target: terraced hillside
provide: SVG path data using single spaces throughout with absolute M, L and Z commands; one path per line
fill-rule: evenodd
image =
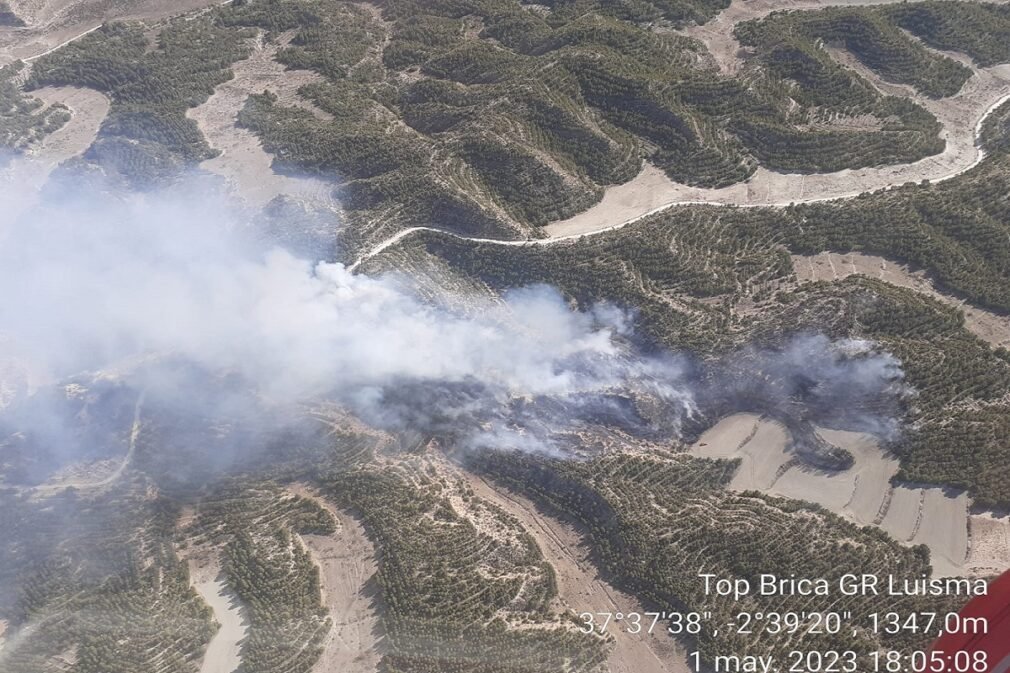
M 327 0 L 288 0 L 235 4 L 160 26 L 154 51 L 139 26 L 109 25 L 36 60 L 27 85 L 74 84 L 97 88 L 113 97 L 113 108 L 86 159 L 139 185 L 151 185 L 214 155 L 185 111 L 204 102 L 230 75 L 228 67 L 249 55 L 254 31 L 262 31 L 277 61 L 290 69 L 314 72 L 316 78 L 298 89 L 297 97 L 250 88 L 237 124 L 257 134 L 278 172 L 317 176 L 338 185 L 337 196 L 351 226 L 342 236 L 351 251 L 378 241 L 406 225 L 429 225 L 469 235 L 517 238 L 538 235 L 536 227 L 577 215 L 602 199 L 607 188 L 636 178 L 646 160 L 675 182 L 690 188 L 720 188 L 746 181 L 757 170 L 817 173 L 914 162 L 946 150 L 940 120 L 924 107 L 931 98 L 959 96 L 974 69 L 931 48 L 964 51 L 982 68 L 1007 59 L 973 35 L 980 22 L 993 26 L 999 42 L 1004 10 L 1001 5 L 977 5 L 965 13 L 954 1 L 922 5 L 915 14 L 893 8 L 851 8 L 776 15 L 737 25 L 736 37 L 749 53 L 734 73 L 722 73 L 702 43 L 673 29 L 709 17 L 719 6 L 642 4 L 633 12 L 602 5 L 581 9 L 532 7 L 500 1 L 452 5 L 357 5 Z M 832 49 L 837 45 L 857 59 L 869 76 L 907 85 L 924 100 L 881 88 L 843 64 Z
M 337 533 L 333 509 L 344 508 L 364 523 L 368 535 L 382 551 L 375 576 L 367 580 L 380 616 L 361 648 L 391 670 L 442 671 L 451 666 L 474 671 L 599 671 L 609 646 L 605 638 L 581 634 L 570 614 L 557 611 L 554 571 L 526 531 L 506 512 L 474 494 L 440 455 L 404 454 L 390 436 L 369 429 L 332 407 L 316 408 L 305 432 L 289 435 L 282 452 L 241 464 L 245 474 L 212 480 L 199 487 L 180 473 L 192 456 L 168 448 L 180 440 L 170 404 L 149 395 L 135 422 L 140 436 L 134 457 L 107 479 L 83 474 L 73 483 L 54 475 L 35 487 L 4 488 L 3 587 L 21 591 L 0 596 L 9 636 L 0 653 L 0 671 L 59 670 L 66 662 L 80 670 L 220 671 L 229 660 L 228 642 L 237 643 L 242 670 L 303 672 L 315 670 L 338 616 L 325 609 L 322 595 L 340 591 L 321 570 L 306 539 Z M 97 382 L 86 389 L 81 381 L 66 402 L 69 411 L 84 403 L 92 414 L 119 408 L 121 424 L 95 429 L 80 414 L 76 421 L 92 438 L 120 436 L 128 423 L 131 391 Z M 216 426 L 188 429 L 189 441 L 211 443 L 219 456 L 238 437 L 220 433 L 233 420 L 215 416 Z M 4 484 L 28 481 L 5 462 Z M 98 455 L 82 470 L 96 474 L 108 458 Z M 18 466 L 30 472 L 33 456 L 27 448 Z M 303 496 L 306 482 L 314 484 L 321 495 Z M 237 623 L 225 613 L 229 602 L 237 606 Z M 18 456 L 4 445 L 6 462 Z M 37 436 L 11 438 L 31 444 Z M 214 612 L 199 598 L 208 595 Z
M 760 572 L 784 576 L 800 565 L 826 578 L 854 567 L 913 576 L 923 571 L 923 549 L 900 549 L 884 535 L 867 528 L 857 528 L 816 507 L 751 494 L 730 495 L 720 490 L 736 466 L 732 462 L 697 459 L 679 455 L 618 456 L 587 463 L 556 462 L 528 455 L 488 453 L 472 458 L 471 467 L 518 491 L 525 493 L 583 522 L 605 568 L 619 584 L 648 599 L 650 603 L 664 609 L 711 610 L 713 623 L 726 624 L 740 611 L 803 609 L 809 598 L 797 596 L 795 605 L 786 597 L 743 599 L 706 595 L 698 579 L 698 564 L 718 577 L 756 578 Z M 772 653 L 782 655 L 795 645 L 796 634 L 730 633 L 715 641 L 709 629 L 698 634 L 695 644 L 708 656 L 730 652 L 760 656 Z M 860 642 L 868 635 L 856 632 L 849 637 L 805 635 L 802 646 L 844 647 L 867 653 L 877 647 L 907 647 L 916 643 L 905 641 Z M 828 609 L 864 614 L 895 604 L 895 597 L 853 597 L 832 603 Z M 944 609 L 942 599 L 912 599 L 918 609 Z
M 285 296 L 275 275 L 261 283 L 267 300 L 236 304 L 247 329 L 210 334 L 216 353 L 234 357 L 221 371 L 184 354 L 141 352 L 106 369 L 55 381 L 0 370 L 0 671 L 350 673 L 686 673 L 687 655 L 781 656 L 792 648 L 912 651 L 929 637 L 849 631 L 837 637 L 694 633 L 678 638 L 585 630 L 582 611 L 707 611 L 724 624 L 738 612 L 810 610 L 800 596 L 716 598 L 701 591 L 698 572 L 753 579 L 759 572 L 835 578 L 853 570 L 910 576 L 993 575 L 1010 565 L 1010 416 L 1010 39 L 1010 5 L 941 0 L 836 6 L 826 0 L 799 0 L 781 13 L 764 0 L 518 3 L 512 0 L 237 0 L 174 18 L 163 6 L 142 24 L 149 2 L 114 4 L 102 26 L 86 1 L 64 17 L 53 3 L 0 3 L 29 25 L 0 28 L 0 49 L 17 29 L 32 41 L 9 53 L 35 57 L 0 69 L 0 130 L 14 157 L 4 174 L 25 193 L 6 194 L 23 210 L 78 181 L 102 195 L 159 190 L 186 177 L 227 182 L 242 202 L 239 226 L 295 255 L 273 252 L 271 271 L 300 268 L 297 296 Z M 488 387 L 473 373 L 411 378 L 411 372 L 346 393 L 288 394 L 280 375 L 260 386 L 244 378 L 260 323 L 281 323 L 280 351 L 333 324 L 351 330 L 376 307 L 400 310 L 405 303 L 412 320 L 386 351 L 376 329 L 358 351 L 349 330 L 314 344 L 311 364 L 341 385 L 358 358 L 388 366 L 438 338 L 432 315 L 456 325 L 490 312 L 545 351 L 571 330 L 552 321 L 556 308 L 607 346 L 560 360 L 576 380 L 611 356 L 634 377 L 566 396 Z M 816 606 L 864 617 L 874 611 L 956 610 L 959 598 L 858 596 Z M 292 318 L 307 299 L 352 296 L 368 280 L 362 313 L 314 314 L 306 325 Z M 831 388 L 837 369 L 854 363 L 886 388 L 848 399 Z M 236 286 L 257 286 L 259 257 L 218 271 Z M 514 296 L 557 288 L 530 318 Z M 78 29 L 63 47 L 36 32 L 49 25 Z M 659 393 L 691 388 L 678 415 Z M 174 306 L 151 301 L 171 333 Z M 826 361 L 792 345 L 820 344 Z M 445 367 L 421 351 L 418 369 Z M 521 375 L 486 359 L 495 376 Z M 190 244 L 181 222 L 172 244 Z
M 66 109 L 61 105 L 46 108 L 42 102 L 23 95 L 18 89 L 16 82 L 20 68 L 14 64 L 0 69 L 0 106 L 4 110 L 0 130 L 0 143 L 5 148 L 15 150 L 22 149 L 41 139 L 59 128 L 68 121 L 70 116 Z
M 1000 424 L 1006 415 L 1008 352 L 991 346 L 965 329 L 963 313 L 945 303 L 860 275 L 833 282 L 796 284 L 789 252 L 861 248 L 894 260 L 907 260 L 932 272 L 944 285 L 999 311 L 980 288 L 974 292 L 945 278 L 941 260 L 972 258 L 972 227 L 1006 227 L 983 210 L 974 213 L 966 208 L 972 189 L 985 189 L 986 180 L 979 180 L 958 197 L 959 221 L 945 216 L 941 204 L 958 192 L 955 184 L 890 192 L 841 206 L 807 206 L 783 211 L 706 209 L 674 210 L 617 231 L 553 245 L 506 246 L 467 241 L 428 231 L 408 238 L 363 266 L 371 270 L 387 264 L 411 264 L 411 256 L 432 254 L 449 262 L 450 267 L 499 289 L 536 283 L 553 283 L 582 307 L 604 299 L 637 307 L 641 329 L 664 346 L 716 354 L 755 340 L 781 340 L 781 325 L 791 325 L 790 331 L 811 331 L 879 341 L 903 361 L 908 382 L 919 392 L 910 414 L 915 431 L 908 432 L 891 447 L 903 458 L 899 478 L 969 488 L 979 504 L 1002 505 L 1010 498 L 1000 483 L 1005 457 Z M 997 247 L 977 255 L 981 265 L 969 277 L 976 288 L 990 272 L 989 289 L 1004 287 L 1007 281 L 995 264 Z M 829 238 L 844 235 L 848 225 L 861 231 L 848 241 Z M 898 244 L 873 245 L 872 231 Z M 898 218 L 904 207 L 911 216 L 904 231 Z M 950 252 L 926 253 L 929 247 L 950 245 Z M 947 226 L 963 227 L 956 236 L 941 233 Z M 1001 200 L 985 199 L 987 209 Z

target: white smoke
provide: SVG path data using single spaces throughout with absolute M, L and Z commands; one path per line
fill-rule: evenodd
M 422 298 L 409 277 L 393 273 L 377 277 L 352 274 L 342 265 L 301 259 L 280 248 L 266 247 L 252 235 L 254 218 L 199 182 L 149 194 L 114 194 L 97 184 L 84 188 L 63 180 L 51 183 L 36 206 L 19 215 L 0 212 L 0 348 L 34 370 L 33 380 L 59 381 L 83 371 L 116 373 L 127 378 L 152 356 L 238 377 L 255 397 L 284 403 L 333 400 L 372 425 L 395 431 L 437 434 L 461 446 L 563 452 L 558 436 L 589 426 L 612 426 L 631 433 L 671 438 L 713 420 L 712 415 L 747 408 L 821 424 L 831 416 L 889 435 L 895 426 L 897 389 L 903 386 L 899 362 L 867 343 L 802 335 L 775 349 L 745 349 L 703 366 L 686 354 L 645 354 L 634 347 L 629 313 L 602 303 L 585 312 L 572 309 L 557 291 L 545 285 L 516 289 L 500 298 L 464 297 L 450 309 Z M 141 386 L 156 387 L 184 417 L 189 404 L 195 417 L 217 404 L 207 395 L 196 395 L 194 379 L 163 365 L 147 369 Z M 229 396 L 227 406 L 234 407 L 240 397 Z
M 672 414 L 690 413 L 691 404 L 678 358 L 635 358 L 621 338 L 628 333 L 628 316 L 613 306 L 602 305 L 586 313 L 572 310 L 556 290 L 542 285 L 508 292 L 501 301 L 474 297 L 468 311 L 451 311 L 420 299 L 410 279 L 396 274 L 374 277 L 351 274 L 342 264 L 312 263 L 278 248 L 263 250 L 249 235 L 246 215 L 213 194 L 190 188 L 164 192 L 123 195 L 50 192 L 42 205 L 14 221 L 0 221 L 0 328 L 30 363 L 43 364 L 51 381 L 82 371 L 117 369 L 148 354 L 167 354 L 209 369 L 236 372 L 268 397 L 285 400 L 327 397 L 339 401 L 373 422 L 397 428 L 418 419 L 418 413 L 390 400 L 390 394 L 414 385 L 463 386 L 471 392 L 446 401 L 427 386 L 410 405 L 431 405 L 430 415 L 469 418 L 474 427 L 472 439 L 482 444 L 530 443 L 529 428 L 518 427 L 508 408 L 515 400 L 545 397 L 578 401 L 635 386 L 670 403 Z

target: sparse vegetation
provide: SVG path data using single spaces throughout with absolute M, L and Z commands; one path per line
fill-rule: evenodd
M 956 94 L 972 74 L 967 67 L 945 56 L 932 53 L 900 31 L 895 19 L 886 8 L 829 8 L 816 12 L 795 12 L 775 13 L 762 20 L 737 26 L 736 34 L 742 44 L 757 49 L 760 61 L 775 75 L 796 82 L 803 95 L 832 106 L 853 96 L 843 94 L 838 86 L 844 82 L 851 86 L 858 81 L 830 57 L 822 45 L 841 45 L 886 80 L 909 85 L 932 98 Z M 936 12 L 948 21 L 946 34 L 951 44 L 970 45 L 964 38 L 970 32 L 970 24 L 958 24 L 962 19 L 957 6 L 952 3 L 935 3 Z
M 1001 478 L 1010 455 L 1000 437 L 1010 383 L 1010 360 L 1005 349 L 993 349 L 965 331 L 963 316 L 948 306 L 878 281 L 854 279 L 794 288 L 788 253 L 815 254 L 823 250 L 860 251 L 925 268 L 947 289 L 998 312 L 1010 309 L 1002 288 L 1008 287 L 1008 215 L 1005 158 L 997 154 L 971 174 L 937 185 L 912 185 L 847 201 L 772 209 L 689 207 L 671 210 L 627 228 L 562 245 L 509 247 L 474 243 L 429 232 L 405 243 L 405 257 L 428 253 L 448 261 L 451 269 L 500 289 L 539 283 L 554 284 L 583 308 L 605 299 L 636 309 L 641 331 L 666 347 L 716 356 L 746 342 L 781 339 L 784 324 L 792 331 L 810 330 L 878 340 L 902 360 L 910 384 L 919 392 L 907 423 L 910 429 L 894 447 L 902 459 L 901 479 L 966 487 L 980 504 L 1005 506 L 1010 498 Z
M 582 522 L 604 569 L 618 586 L 638 594 L 662 610 L 711 612 L 711 624 L 720 624 L 721 636 L 714 638 L 711 629 L 703 629 L 696 639 L 699 650 L 709 662 L 715 654 L 781 655 L 796 644 L 796 635 L 755 632 L 739 633 L 721 626 L 732 622 L 738 613 L 808 609 L 808 598 L 800 596 L 749 596 L 738 601 L 732 596 L 706 595 L 698 572 L 755 581 L 762 572 L 786 578 L 800 566 L 811 576 L 835 580 L 853 568 L 916 578 L 928 568 L 926 549 L 901 547 L 879 530 L 855 526 L 815 506 L 748 493 L 736 495 L 722 490 L 736 466 L 734 462 L 705 460 L 678 455 L 617 455 L 584 462 L 554 460 L 523 453 L 485 452 L 469 461 L 473 468 Z M 851 649 L 867 653 L 879 647 L 921 647 L 928 639 L 880 637 L 861 631 L 845 631 L 835 636 L 807 634 L 802 637 L 803 648 Z M 952 599 L 903 598 L 867 596 L 837 597 L 822 609 L 851 611 L 855 621 L 876 610 L 943 609 Z
M 347 472 L 343 470 L 322 478 L 327 490 L 335 499 L 360 513 L 371 537 L 382 550 L 377 579 L 384 608 L 382 622 L 385 638 L 383 665 L 391 671 L 434 673 L 450 670 L 479 672 L 530 673 L 541 671 L 599 671 L 606 657 L 605 640 L 577 632 L 574 623 L 553 612 L 550 605 L 556 594 L 553 572 L 527 532 L 510 516 L 476 496 L 425 458 L 407 456 Z
M 245 41 L 252 33 L 219 28 L 206 21 L 182 19 L 170 24 L 158 33 L 157 43 L 150 46 L 142 25 L 112 23 L 36 61 L 26 85 L 27 89 L 49 85 L 74 85 L 91 87 L 109 95 L 113 105 L 100 130 L 99 137 L 84 156 L 134 186 L 146 187 L 175 176 L 184 167 L 214 155 L 194 121 L 185 117 L 186 110 L 202 102 L 213 93 L 214 87 L 229 78 L 228 66 L 249 52 Z
M 16 83 L 25 65 L 19 61 L 0 68 L 0 148 L 16 151 L 21 151 L 64 125 L 71 117 L 69 110 L 65 106 L 57 104 L 47 107 L 40 101 L 23 94 Z

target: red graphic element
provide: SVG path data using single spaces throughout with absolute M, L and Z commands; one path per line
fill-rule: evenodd
M 1007 673 L 1010 669 L 1010 570 L 989 584 L 987 594 L 973 598 L 960 612 L 961 618 L 984 618 L 988 620 L 988 633 L 948 633 L 943 635 L 933 644 L 931 651 L 943 653 L 948 663 L 947 672 L 955 673 L 952 655 L 960 650 L 969 653 L 986 652 L 988 664 L 987 673 Z

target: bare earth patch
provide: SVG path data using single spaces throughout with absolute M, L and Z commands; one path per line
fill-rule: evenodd
M 215 620 L 221 626 L 208 645 L 200 669 L 200 673 L 232 673 L 238 669 L 241 663 L 240 644 L 246 633 L 247 626 L 241 606 L 235 596 L 228 588 L 220 572 L 220 566 L 216 558 L 189 558 L 190 573 L 194 588 L 212 609 Z
M 54 166 L 67 159 L 82 154 L 93 143 L 101 125 L 108 113 L 111 103 L 106 95 L 95 90 L 86 88 L 65 86 L 66 87 L 46 87 L 30 92 L 31 96 L 42 101 L 48 106 L 61 104 L 69 108 L 72 116 L 70 121 L 60 129 L 42 139 L 38 145 L 32 149 L 31 154 L 36 161 Z
M 280 104 L 301 107 L 324 119 L 329 116 L 297 95 L 300 86 L 323 80 L 318 74 L 305 70 L 290 71 L 273 59 L 284 40 L 267 45 L 261 34 L 256 40 L 252 56 L 231 66 L 234 78 L 217 87 L 214 94 L 203 104 L 188 111 L 187 116 L 196 121 L 210 145 L 221 152 L 219 156 L 201 163 L 202 168 L 224 177 L 240 196 L 251 205 L 261 207 L 275 197 L 282 194 L 298 197 L 335 210 L 336 205 L 331 195 L 332 185 L 316 178 L 302 177 L 297 178 L 274 173 L 272 166 L 273 156 L 265 151 L 256 135 L 250 130 L 236 127 L 237 118 L 249 95 L 267 90 L 277 95 Z
M 14 13 L 28 25 L 24 28 L 0 28 L 0 64 L 6 64 L 18 59 L 33 59 L 81 36 L 110 20 L 156 20 L 220 4 L 221 0 L 7 0 Z
M 493 503 L 518 518 L 528 532 L 533 536 L 545 558 L 555 569 L 561 607 L 577 613 L 588 612 L 612 613 L 647 612 L 638 600 L 617 590 L 602 579 L 591 559 L 587 546 L 574 528 L 555 519 L 541 514 L 532 502 L 521 496 L 500 490 L 473 474 L 463 473 L 468 483 L 477 495 Z M 690 670 L 685 652 L 679 644 L 663 630 L 652 633 L 631 634 L 618 629 L 608 632 L 615 637 L 614 648 L 608 662 L 608 670 L 612 673 L 686 673 Z
M 814 256 L 793 255 L 791 260 L 799 281 L 837 280 L 853 274 L 861 274 L 886 281 L 894 285 L 912 289 L 961 310 L 965 316 L 965 327 L 975 335 L 995 347 L 1010 346 L 1010 316 L 1000 315 L 973 305 L 937 290 L 924 271 L 913 271 L 906 265 L 896 263 L 879 256 L 852 252 L 843 254 L 824 252 Z
M 72 115 L 70 120 L 60 129 L 42 139 L 23 156 L 14 158 L 6 165 L 0 167 L 0 206 L 8 213 L 22 212 L 33 205 L 37 200 L 39 190 L 44 184 L 53 170 L 63 161 L 81 154 L 92 144 L 102 123 L 109 112 L 110 102 L 105 95 L 91 89 L 75 87 L 45 87 L 29 94 L 41 100 L 48 106 L 59 103 L 68 107 Z
M 816 503 L 857 524 L 879 526 L 901 543 L 910 545 L 925 544 L 930 550 L 934 576 L 989 574 L 995 568 L 1001 571 L 1010 566 L 1010 519 L 987 514 L 969 516 L 969 498 L 965 492 L 940 487 L 905 484 L 892 486 L 890 481 L 899 468 L 897 459 L 884 453 L 872 437 L 862 433 L 817 429 L 824 439 L 849 451 L 856 460 L 852 468 L 841 471 L 815 470 L 793 460 L 787 449 L 788 434 L 778 422 L 752 414 L 734 414 L 723 419 L 702 435 L 691 448 L 692 455 L 714 458 L 741 458 L 741 464 L 729 487 L 736 491 L 754 490 L 768 494 Z
M 1001 573 L 1006 567 L 1006 560 L 1010 555 L 1010 529 L 1006 524 L 1006 517 L 997 517 L 991 513 L 982 513 L 970 515 L 969 529 L 971 533 L 967 564 L 972 572 L 982 575 Z
M 354 518 L 332 506 L 328 501 L 304 487 L 300 486 L 292 489 L 296 494 L 313 500 L 332 514 L 340 526 L 334 535 L 305 535 L 301 536 L 320 572 L 323 601 L 334 623 L 323 645 L 323 652 L 313 669 L 314 673 L 374 673 L 378 668 L 380 656 L 376 640 L 378 621 L 373 598 L 367 586 L 377 570 L 377 562 L 373 545 L 368 539 L 361 524 Z

